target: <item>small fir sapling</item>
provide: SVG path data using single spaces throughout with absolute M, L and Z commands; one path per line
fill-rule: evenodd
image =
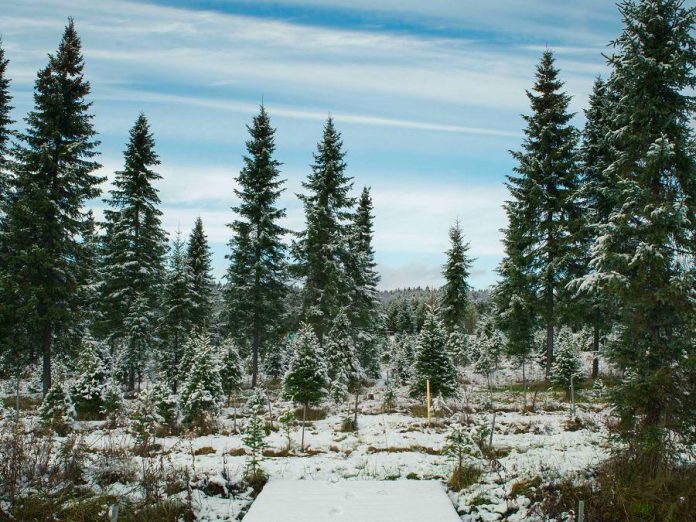
M 450 460 L 454 462 L 455 466 L 450 479 L 449 484 L 452 489 L 460 490 L 469 485 L 466 476 L 465 462 L 468 458 L 478 460 L 483 456 L 480 448 L 474 440 L 471 433 L 460 425 L 454 425 L 446 437 L 443 452 Z M 477 476 L 480 472 L 480 469 L 476 463 L 475 472 Z
M 278 343 L 273 343 L 267 347 L 266 353 L 264 354 L 263 367 L 264 372 L 267 378 L 273 381 L 277 381 L 283 377 L 285 369 L 284 360 L 284 355 L 282 350 L 282 346 Z
M 107 426 L 111 428 L 117 427 L 123 425 L 127 420 L 127 413 L 123 394 L 119 383 L 114 378 L 110 378 L 107 382 L 104 388 L 101 403 L 101 412 L 107 420 Z
M 323 351 L 312 328 L 309 324 L 303 323 L 293 341 L 293 356 L 283 382 L 283 394 L 286 398 L 303 407 L 303 424 L 301 444 L 301 451 L 304 451 L 304 437 L 307 408 L 312 404 L 317 404 L 326 397 L 328 384 L 328 373 Z
M 456 326 L 448 336 L 447 341 L 447 350 L 454 364 L 458 366 L 466 366 L 469 362 L 468 353 L 469 355 L 469 348 L 468 335 L 461 326 Z
M 75 375 L 71 388 L 71 394 L 78 414 L 99 414 L 102 406 L 102 398 L 108 378 L 107 368 L 103 360 L 99 344 L 88 335 L 82 342 L 75 370 Z
M 161 419 L 161 423 L 168 428 L 169 432 L 172 433 L 177 429 L 178 413 L 178 405 L 175 397 L 171 392 L 169 387 L 162 378 L 153 386 L 152 391 L 153 400 L 155 404 L 156 410 Z
M 396 401 L 397 397 L 393 379 L 390 379 L 386 384 L 382 405 L 383 411 L 387 412 L 395 410 L 396 405 Z
M 418 337 L 416 356 L 414 366 L 414 377 L 411 386 L 411 395 L 415 397 L 424 397 L 426 392 L 426 381 L 430 380 L 430 390 L 432 395 L 442 394 L 445 398 L 453 395 L 457 386 L 457 378 L 456 369 L 453 364 L 446 347 L 446 335 L 442 324 L 437 315 L 434 304 L 430 304 L 428 308 L 424 324 Z
M 290 452 L 292 445 L 292 440 L 291 436 L 296 420 L 296 415 L 292 409 L 285 409 L 281 414 L 278 419 L 283 433 L 287 441 L 287 451 Z
M 250 484 L 256 488 L 264 482 L 265 476 L 260 463 L 263 457 L 263 452 L 268 446 L 265 440 L 266 435 L 264 417 L 263 419 L 264 412 L 265 398 L 261 390 L 257 389 L 246 404 L 251 414 L 242 439 L 245 446 L 250 450 L 246 461 L 245 474 L 245 478 Z
M 149 453 L 150 449 L 154 446 L 157 426 L 161 424 L 163 420 L 157 411 L 157 406 L 154 399 L 154 394 L 150 388 L 146 387 L 141 390 L 136 400 L 132 418 L 131 429 L 136 442 L 138 453 L 145 455 Z
M 55 379 L 50 389 L 44 398 L 38 411 L 39 423 L 42 428 L 55 431 L 59 435 L 64 436 L 71 428 L 76 416 L 75 408 L 71 397 L 67 387 L 63 385 L 62 379 Z
M 218 359 L 210 346 L 208 333 L 195 333 L 192 340 L 193 353 L 191 366 L 188 370 L 180 398 L 183 420 L 189 424 L 203 425 L 219 413 L 224 399 Z
M 573 412 L 575 408 L 575 380 L 581 376 L 581 372 L 582 366 L 579 352 L 580 344 L 578 337 L 568 328 L 562 328 L 559 334 L 557 351 L 551 369 L 551 381 L 555 384 L 563 386 L 566 390 L 566 397 L 571 398 L 573 405 Z
M 232 338 L 226 338 L 221 345 L 221 350 L 223 354 L 220 370 L 223 392 L 225 393 L 227 405 L 233 396 L 240 391 L 243 377 L 241 363 L 241 359 L 238 347 Z

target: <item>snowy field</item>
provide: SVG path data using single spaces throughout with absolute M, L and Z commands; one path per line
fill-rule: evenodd
M 406 388 L 398 389 L 396 408 L 385 412 L 383 404 L 384 385 L 381 380 L 365 390 L 359 405 L 358 431 L 344 431 L 341 423 L 348 412 L 333 404 L 323 404 L 324 418 L 307 422 L 304 451 L 300 450 L 301 427 L 298 422 L 290 433 L 290 450 L 286 434 L 279 429 L 278 414 L 293 405 L 278 399 L 279 389 L 270 387 L 272 423 L 261 466 L 271 481 L 271 490 L 287 488 L 297 480 L 319 481 L 307 484 L 309 495 L 319 493 L 318 484 L 341 484 L 345 481 L 436 481 L 445 488 L 454 464 L 442 453 L 446 437 L 453 425 L 462 424 L 468 428 L 491 425 L 493 409 L 496 413 L 492 455 L 469 459 L 483 471 L 475 483 L 460 491 L 446 491 L 452 506 L 462 521 L 541 520 L 538 508 L 540 486 L 553 480 L 583 472 L 606 457 L 609 446 L 605 425 L 608 411 L 597 390 L 586 388 L 577 392 L 577 422 L 571 422 L 570 405 L 562 390 L 546 388 L 534 381 L 527 396 L 528 407 L 534 401 L 535 411 L 523 411 L 523 395 L 519 385 L 520 375 L 516 369 L 503 367 L 496 373 L 492 409 L 487 387 L 481 378 L 469 373 L 460 375 L 461 391 L 456 400 L 434 401 L 435 415 L 430 424 L 424 416 L 423 402 L 409 397 Z M 249 453 L 243 442 L 243 429 L 248 419 L 243 396 L 234 406 L 225 408 L 213 433 L 201 437 L 188 433 L 157 438 L 154 452 L 147 456 L 129 456 L 109 459 L 114 477 L 129 476 L 118 468 L 142 470 L 155 465 L 186 472 L 189 480 L 191 500 L 198 520 L 242 520 L 254 500 L 254 490 L 242 484 Z M 76 421 L 73 430 L 83 435 L 93 459 L 116 454 L 114 447 L 132 448 L 135 440 L 127 427 L 107 429 L 103 421 Z M 102 492 L 119 497 L 136 498 L 144 493 L 137 485 L 124 479 L 102 485 Z M 340 505 L 316 501 L 311 504 L 321 512 L 348 510 L 350 506 L 346 496 Z M 271 505 L 250 511 L 249 521 L 269 520 Z M 399 490 L 388 489 L 391 493 L 383 498 L 385 508 L 390 509 Z M 357 485 L 342 490 L 349 496 Z M 407 503 L 409 495 L 404 489 L 403 500 Z

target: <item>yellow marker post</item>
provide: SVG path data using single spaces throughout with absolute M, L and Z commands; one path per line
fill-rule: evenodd
M 430 389 L 430 381 L 428 378 L 426 381 L 426 394 L 427 410 L 427 414 L 428 424 L 431 425 L 431 410 Z

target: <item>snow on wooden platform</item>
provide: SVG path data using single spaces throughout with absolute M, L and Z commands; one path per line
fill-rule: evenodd
M 244 522 L 404 522 L 459 522 L 460 520 L 441 483 L 434 481 L 401 480 L 397 481 L 370 481 L 354 480 L 331 482 L 327 481 L 271 479 L 254 502 L 244 518 Z

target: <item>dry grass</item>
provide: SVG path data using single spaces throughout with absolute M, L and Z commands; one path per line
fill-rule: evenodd
M 482 471 L 480 467 L 474 464 L 467 463 L 463 463 L 462 466 L 457 465 L 453 471 L 447 483 L 449 489 L 455 491 L 460 491 L 467 488 L 476 483 L 477 483 L 482 473 Z

